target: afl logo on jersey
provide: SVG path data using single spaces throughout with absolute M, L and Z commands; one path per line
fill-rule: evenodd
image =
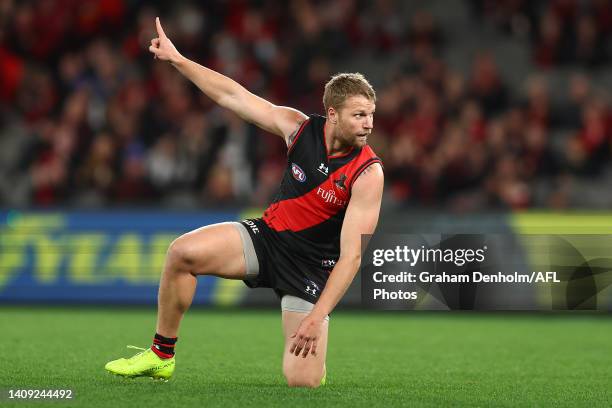
M 306 181 L 306 175 L 304 171 L 296 164 L 292 162 L 292 168 L 291 166 L 293 176 L 297 181 L 302 182 L 302 183 Z

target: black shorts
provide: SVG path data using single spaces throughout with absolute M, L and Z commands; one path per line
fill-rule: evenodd
M 293 249 L 288 241 L 280 236 L 277 232 L 268 227 L 261 218 L 244 220 L 241 222 L 248 232 L 254 247 L 259 267 L 259 273 L 254 277 L 243 280 L 247 286 L 253 288 L 272 288 L 281 299 L 283 295 L 292 295 L 312 303 L 316 303 L 327 281 L 330 271 L 325 269 L 320 265 L 314 264 L 301 255 L 299 250 Z

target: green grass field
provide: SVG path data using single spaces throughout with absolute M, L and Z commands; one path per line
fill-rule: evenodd
M 169 382 L 161 383 L 146 379 L 127 380 L 107 374 L 103 367 L 108 360 L 133 354 L 125 344 L 147 346 L 153 334 L 155 313 L 152 309 L 32 308 L 1 307 L 0 325 L 4 339 L 0 370 L 0 387 L 6 395 L 6 388 L 71 388 L 76 393 L 73 402 L 0 401 L 0 405 L 14 406 L 145 407 L 276 406 L 280 407 L 365 406 L 569 406 L 612 406 L 612 318 L 599 315 L 432 313 L 335 313 L 331 320 L 328 359 L 328 385 L 315 390 L 286 388 L 281 371 L 282 340 L 279 313 L 272 311 L 190 311 L 184 321 L 177 349 L 177 371 Z

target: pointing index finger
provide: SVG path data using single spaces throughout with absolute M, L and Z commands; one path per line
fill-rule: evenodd
M 161 23 L 159 17 L 156 17 L 155 23 L 156 21 L 156 27 L 158 35 L 161 38 L 166 38 L 166 36 L 161 25 Z

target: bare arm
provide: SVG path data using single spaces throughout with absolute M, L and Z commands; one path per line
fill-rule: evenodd
M 184 76 L 195 84 L 198 88 L 219 105 L 234 112 L 243 119 L 269 132 L 282 137 L 288 145 L 289 138 L 307 118 L 305 114 L 293 108 L 275 105 L 266 100 L 255 95 L 230 78 L 188 59 L 180 54 L 170 40 L 165 34 L 161 25 L 159 18 L 156 18 L 156 26 L 158 37 L 152 40 L 149 50 L 157 58 L 164 61 L 168 61 Z
M 382 197 L 384 177 L 381 165 L 376 163 L 369 166 L 357 179 L 353 185 L 351 197 L 345 216 L 342 228 L 340 242 L 341 250 L 340 257 L 331 273 L 323 291 L 312 311 L 302 322 L 294 336 L 294 342 L 289 350 L 296 355 L 307 356 L 309 352 L 314 355 L 316 351 L 317 342 L 324 318 L 333 310 L 352 282 L 357 272 L 361 262 L 361 238 L 363 234 L 373 234 L 377 224 Z

